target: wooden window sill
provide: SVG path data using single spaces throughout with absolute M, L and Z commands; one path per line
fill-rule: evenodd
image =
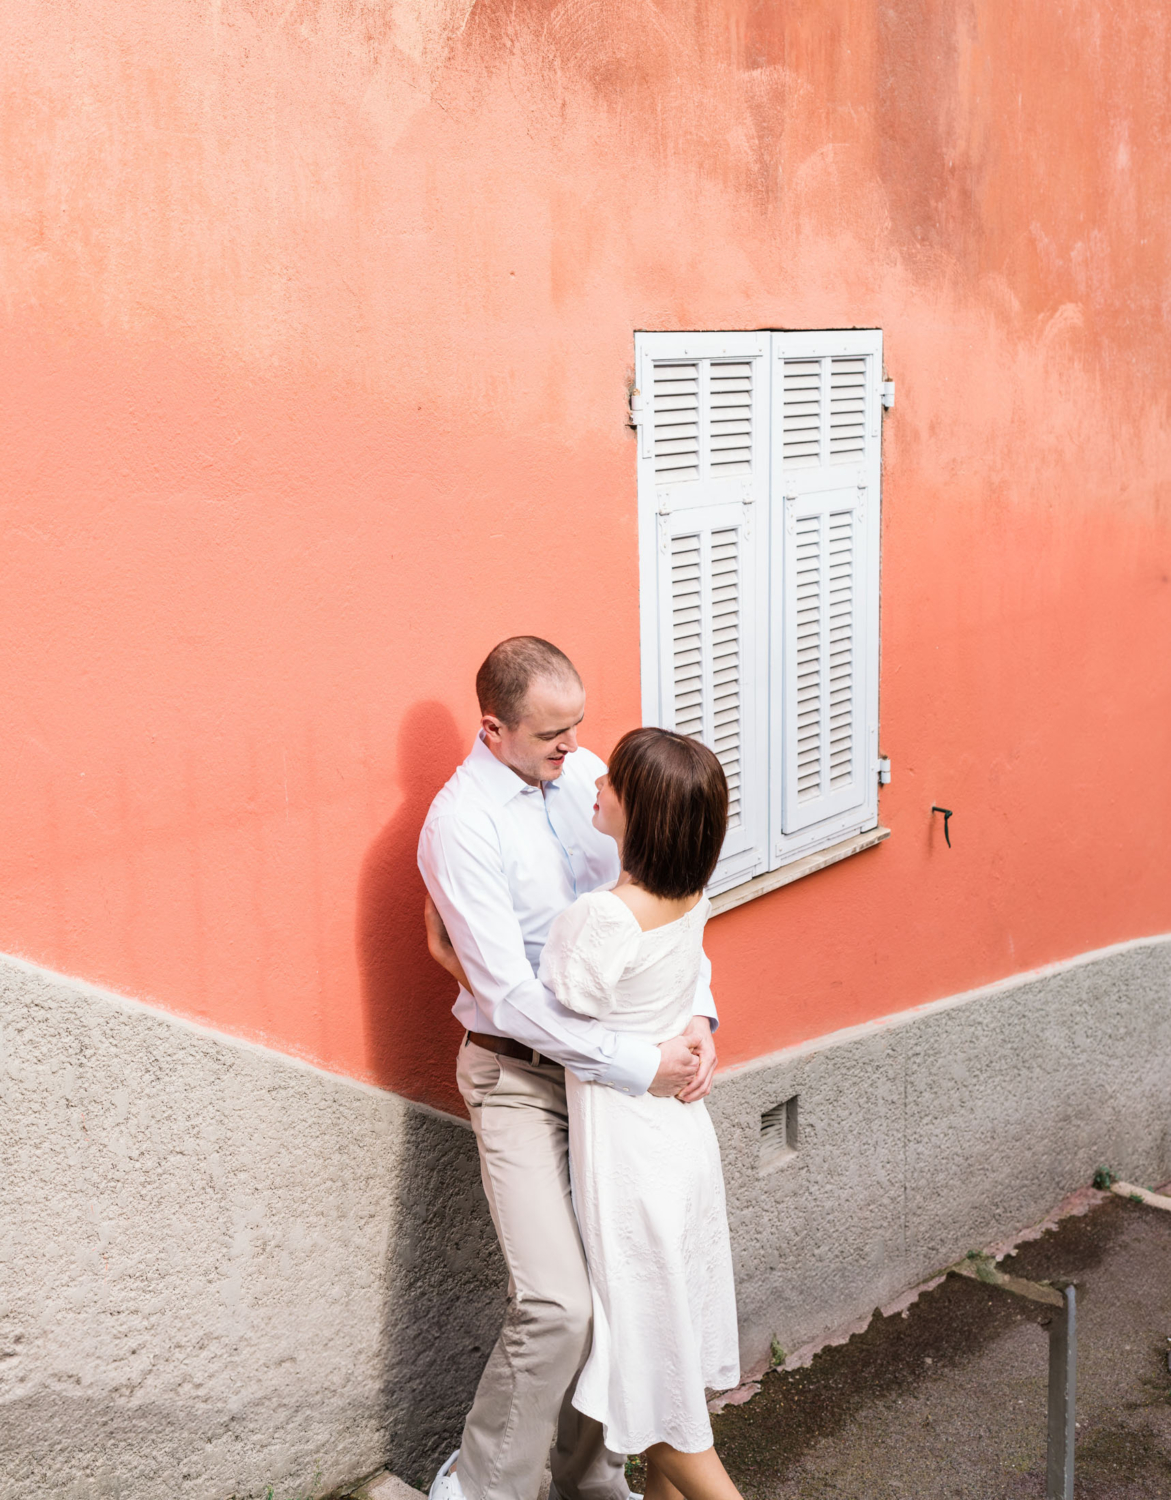
M 749 901 L 823 869 L 855 854 L 875 846 L 889 838 L 891 832 L 889 828 L 878 826 L 811 854 L 724 891 L 711 898 L 712 916 L 717 916 Z

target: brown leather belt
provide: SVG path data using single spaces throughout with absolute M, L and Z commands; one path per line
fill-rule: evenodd
M 465 1040 L 493 1053 L 535 1065 L 547 1064 L 554 1065 L 552 1060 L 510 1038 L 467 1031 Z

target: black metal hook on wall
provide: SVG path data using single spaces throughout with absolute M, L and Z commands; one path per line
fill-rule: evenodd
M 941 813 L 944 818 L 944 825 L 945 839 L 948 847 L 951 847 L 950 841 L 949 824 L 950 817 L 953 816 L 953 811 L 939 806 L 933 805 L 931 809 L 932 813 Z

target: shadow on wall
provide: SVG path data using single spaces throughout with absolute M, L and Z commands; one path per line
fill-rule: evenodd
M 386 1460 L 393 1471 L 424 1488 L 456 1443 L 479 1376 L 502 1321 L 507 1279 L 482 1189 L 474 1138 L 468 1125 L 421 1108 L 407 1111 L 388 1242 L 383 1340 L 383 1408 L 386 1414 Z M 442 704 L 424 701 L 407 711 L 398 737 L 399 808 L 371 845 L 363 864 L 359 885 L 357 941 L 370 1069 L 380 1084 L 410 1099 L 461 1115 L 465 1112 L 453 1080 L 460 1031 L 450 1012 L 455 985 L 427 953 L 422 914 L 425 890 L 416 865 L 417 838 L 431 801 L 467 753 L 452 714 Z
M 456 1446 L 480 1376 L 504 1316 L 508 1278 L 483 1193 L 474 1138 L 468 1126 L 421 1109 L 411 1109 L 406 1124 L 387 1255 L 382 1400 L 386 1423 L 385 1455 L 388 1468 L 425 1492 L 438 1466 Z
M 463 1116 L 464 1109 L 454 1082 L 455 1057 L 461 1033 L 449 1011 L 456 995 L 453 981 L 429 958 L 423 923 L 424 886 L 415 862 L 419 833 L 431 801 L 468 753 L 449 709 L 437 702 L 422 702 L 411 707 L 405 715 L 398 737 L 398 776 L 402 799 L 393 817 L 374 840 L 364 860 L 359 883 L 357 945 L 363 995 L 368 1065 L 377 1083 L 401 1095 Z

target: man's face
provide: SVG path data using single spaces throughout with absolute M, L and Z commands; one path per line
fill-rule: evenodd
M 584 716 L 585 690 L 575 678 L 565 678 L 537 678 L 532 682 L 520 721 L 514 726 L 506 726 L 493 716 L 485 715 L 482 721 L 485 739 L 494 754 L 531 786 L 555 780 L 562 774 L 565 757 L 578 748 L 577 729 Z

